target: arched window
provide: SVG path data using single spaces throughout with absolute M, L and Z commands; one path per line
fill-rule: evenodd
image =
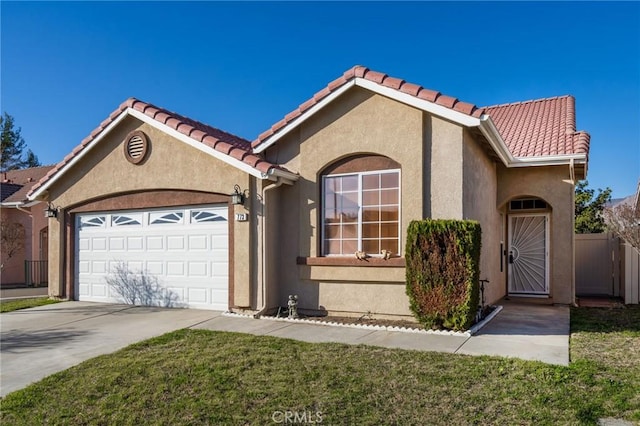
M 400 255 L 400 200 L 401 188 L 400 165 L 389 158 L 377 155 L 359 155 L 340 160 L 327 168 L 322 174 L 322 213 L 321 217 L 322 231 L 322 253 L 326 256 L 353 256 L 356 251 L 363 251 L 371 256 L 380 256 L 384 249 L 395 255 Z

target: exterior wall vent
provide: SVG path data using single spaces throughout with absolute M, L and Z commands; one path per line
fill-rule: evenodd
M 139 164 L 143 162 L 148 155 L 149 147 L 149 140 L 147 136 L 144 132 L 137 130 L 138 131 L 133 131 L 126 136 L 124 147 L 124 151 L 126 159 L 133 164 Z

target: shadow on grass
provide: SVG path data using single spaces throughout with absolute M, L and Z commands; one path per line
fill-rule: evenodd
M 23 349 L 32 348 L 54 347 L 63 344 L 68 344 L 72 341 L 85 337 L 90 332 L 75 330 L 41 330 L 43 331 L 27 332 L 14 331 L 4 332 L 0 335 L 0 342 L 3 353 L 20 353 Z
M 640 305 L 636 305 L 617 308 L 602 308 L 580 307 L 571 309 L 571 332 L 597 332 L 604 333 L 625 332 L 640 333 Z

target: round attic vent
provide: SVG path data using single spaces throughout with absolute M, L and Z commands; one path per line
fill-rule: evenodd
M 133 131 L 126 137 L 124 147 L 125 156 L 130 163 L 139 164 L 147 157 L 149 145 L 149 140 L 146 134 L 141 131 Z

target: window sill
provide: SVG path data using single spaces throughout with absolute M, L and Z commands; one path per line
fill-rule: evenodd
M 401 257 L 397 257 L 386 260 L 382 258 L 371 257 L 364 260 L 360 260 L 353 257 L 297 257 L 297 265 L 320 266 L 336 266 L 379 267 L 405 267 L 405 258 Z

